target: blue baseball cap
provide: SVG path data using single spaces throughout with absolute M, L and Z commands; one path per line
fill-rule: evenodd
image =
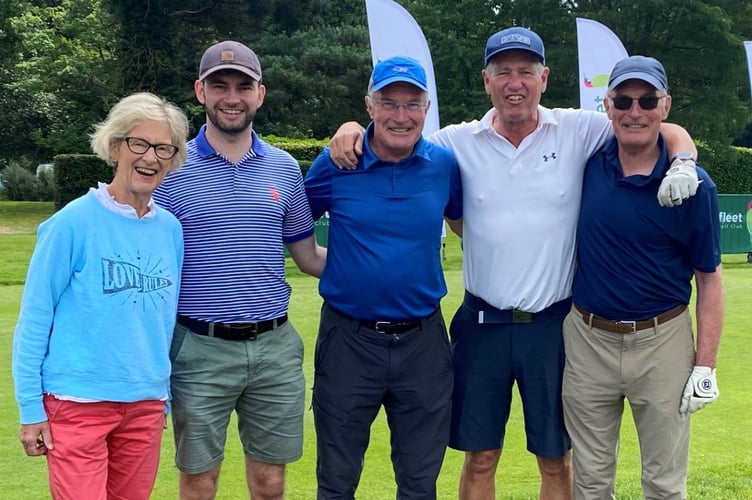
M 640 80 L 645 82 L 657 89 L 668 90 L 668 79 L 663 65 L 655 58 L 636 55 L 618 61 L 612 70 L 609 79 L 608 88 L 613 89 L 628 80 Z
M 545 53 L 543 41 L 540 36 L 531 30 L 520 27 L 511 27 L 498 32 L 491 36 L 487 42 L 485 52 L 485 65 L 487 66 L 491 58 L 504 51 L 511 50 L 522 50 L 527 51 L 533 54 L 545 65 Z
M 400 82 L 405 82 L 413 85 L 424 91 L 428 91 L 427 80 L 425 71 L 418 61 L 409 57 L 401 56 L 395 56 L 381 61 L 376 64 L 373 70 L 369 87 L 373 91 L 377 91 L 393 83 Z

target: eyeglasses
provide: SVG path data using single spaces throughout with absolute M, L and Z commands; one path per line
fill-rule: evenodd
M 164 160 L 168 160 L 173 158 L 178 153 L 179 149 L 178 147 L 171 144 L 152 144 L 140 138 L 132 137 L 124 137 L 123 139 L 130 151 L 135 154 L 146 154 L 149 149 L 153 148 L 157 157 Z
M 417 102 L 409 102 L 401 104 L 395 102 L 390 100 L 380 100 L 372 98 L 371 97 L 371 101 L 379 106 L 386 111 L 391 112 L 397 112 L 400 108 L 404 108 L 406 112 L 411 113 L 416 113 L 421 111 L 427 108 L 427 103 Z
M 661 96 L 651 95 L 643 95 L 638 98 L 634 98 L 624 95 L 618 95 L 610 98 L 615 109 L 622 110 L 630 110 L 634 101 L 637 101 L 641 109 L 646 110 L 652 110 L 656 108 L 660 100 L 668 96 L 666 95 Z

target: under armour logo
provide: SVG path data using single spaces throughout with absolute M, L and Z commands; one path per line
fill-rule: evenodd
M 549 159 L 553 160 L 557 159 L 556 153 L 554 152 L 553 152 L 549 155 L 543 155 L 543 158 L 545 162 L 549 161 Z

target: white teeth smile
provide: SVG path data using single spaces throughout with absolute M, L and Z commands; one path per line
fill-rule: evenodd
M 243 111 L 236 109 L 223 109 L 222 112 L 228 114 L 239 114 Z
M 153 169 L 151 169 L 140 167 L 136 167 L 136 171 L 143 175 L 147 175 L 149 176 L 156 175 L 157 171 Z
M 392 128 L 390 129 L 394 132 L 400 133 L 404 133 L 408 131 L 410 129 L 406 128 Z
M 518 95 L 514 95 L 512 96 L 508 96 L 507 99 L 514 101 L 520 101 L 524 98 L 522 96 Z

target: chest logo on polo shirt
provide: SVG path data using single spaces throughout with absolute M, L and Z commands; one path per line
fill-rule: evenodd
M 271 195 L 275 202 L 279 202 L 280 198 L 279 194 L 275 187 L 273 185 L 270 189 Z
M 543 155 L 542 157 L 546 163 L 547 162 L 550 160 L 553 160 L 551 161 L 558 159 L 556 152 L 551 152 L 551 153 L 547 155 Z

